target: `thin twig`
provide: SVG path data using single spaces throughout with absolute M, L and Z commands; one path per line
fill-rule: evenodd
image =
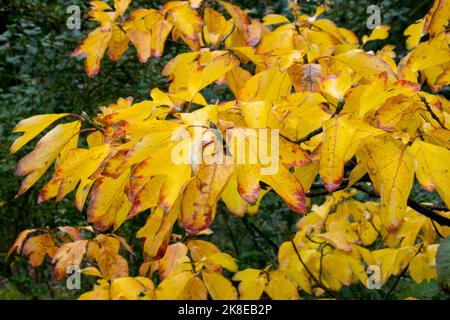
M 412 260 L 419 254 L 422 249 L 424 245 L 424 243 L 421 243 L 421 245 L 417 251 L 405 267 L 396 279 L 395 283 L 393 285 L 390 289 L 386 294 L 384 298 L 384 300 L 387 300 L 390 294 L 392 293 L 399 283 L 401 278 L 403 277 L 407 270 Z
M 436 225 L 434 221 L 430 219 L 431 222 L 433 227 L 434 228 L 436 233 L 441 239 L 445 238 L 440 232 Z
M 318 286 L 322 289 L 330 296 L 334 298 L 337 298 L 336 294 L 328 289 L 326 286 L 321 283 L 309 269 L 301 257 L 301 256 L 292 238 L 290 241 L 297 256 L 300 262 L 303 266 L 309 275 Z
M 422 95 L 421 94 L 420 98 L 422 102 L 425 106 L 427 110 L 431 115 L 434 120 L 443 128 L 446 129 L 446 128 L 439 118 L 434 112 L 424 96 Z
M 299 144 L 308 141 L 315 136 L 323 132 L 323 128 L 321 127 L 314 130 L 305 136 L 297 140 L 293 141 L 294 143 Z
M 290 139 L 283 136 L 285 138 L 291 142 L 298 144 L 308 141 L 315 136 L 323 132 L 323 127 L 321 127 L 314 130 L 305 136 L 299 139 L 295 140 Z M 331 118 L 335 117 L 340 114 L 345 104 L 345 100 L 343 99 L 339 100 L 339 101 L 335 111 L 331 117 Z

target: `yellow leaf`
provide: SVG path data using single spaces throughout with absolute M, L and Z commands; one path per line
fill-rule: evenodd
M 450 53 L 448 49 L 447 39 L 445 34 L 442 34 L 434 38 L 429 41 L 420 43 L 412 52 L 401 60 L 399 64 L 399 72 L 403 75 L 406 80 L 416 81 L 417 77 L 416 75 L 412 76 L 408 76 L 408 72 L 414 74 L 419 71 L 438 65 L 446 63 L 450 60 Z
M 203 272 L 202 274 L 202 278 L 207 288 L 209 293 L 213 300 L 237 300 L 237 292 L 235 288 L 230 281 L 220 274 L 215 273 Z
M 190 254 L 194 262 L 199 263 L 204 263 L 205 267 L 210 270 L 216 272 L 220 272 L 221 270 L 220 266 L 216 264 L 209 261 L 207 258 L 217 253 L 220 253 L 220 249 L 213 244 L 209 242 L 201 240 L 191 240 L 187 243 L 188 249 L 189 247 Z
M 40 139 L 34 150 L 21 159 L 17 165 L 16 174 L 19 176 L 25 176 L 20 188 L 16 196 L 19 196 L 25 192 L 38 181 L 56 159 L 70 141 L 74 139 L 78 140 L 78 133 L 80 126 L 80 120 L 65 124 L 60 124 L 47 133 L 44 137 Z
M 318 173 L 319 166 L 319 162 L 315 161 L 316 162 L 311 162 L 311 163 L 301 167 L 295 169 L 294 174 L 299 180 L 303 187 L 305 192 L 309 191 L 313 182 L 315 178 Z
M 112 31 L 104 31 L 99 27 L 90 33 L 87 38 L 82 41 L 75 50 L 72 54 L 73 57 L 81 56 L 86 58 L 85 62 L 85 66 L 86 72 L 89 77 L 94 77 L 99 73 L 100 69 L 100 62 L 104 55 L 107 48 L 112 35 Z
M 425 21 L 422 19 L 417 22 L 411 25 L 407 28 L 404 31 L 404 35 L 408 37 L 406 41 L 407 48 L 410 50 L 414 49 L 418 45 L 423 34 L 424 27 Z
M 267 14 L 263 19 L 263 25 L 267 26 L 268 25 L 278 24 L 283 23 L 288 23 L 290 22 L 285 16 L 277 14 Z
M 349 119 L 344 116 L 338 116 L 323 122 L 324 141 L 321 150 L 321 155 L 319 163 L 319 173 L 323 180 L 326 188 L 331 192 L 335 191 L 342 182 L 344 171 L 344 164 L 352 158 L 360 142 L 367 137 L 383 133 L 381 130 L 378 130 L 360 121 Z
M 152 298 L 153 294 L 154 288 L 153 284 L 150 279 L 142 277 L 133 278 L 131 277 L 124 277 L 122 278 L 114 279 L 111 283 L 110 288 L 110 292 L 111 300 L 138 300 L 143 299 L 147 300 Z
M 280 72 L 277 67 L 273 67 L 255 75 L 246 82 L 240 93 L 239 98 L 240 101 L 263 101 L 272 102 L 281 99 L 289 94 L 292 84 L 288 72 Z
M 341 250 L 346 252 L 350 252 L 352 249 L 351 243 L 340 233 L 338 232 L 328 232 L 321 234 L 317 235 L 318 237 L 326 240 L 332 244 L 335 247 Z
M 326 99 L 317 93 L 302 92 L 289 95 L 282 100 L 274 104 L 268 119 L 268 123 L 271 128 L 278 128 L 282 134 L 294 140 L 296 140 L 304 137 L 321 126 L 323 121 L 330 118 L 330 111 L 324 108 L 321 104 L 322 102 L 326 102 Z
M 450 152 L 448 149 L 418 140 L 416 140 L 409 149 L 409 150 L 417 161 L 416 174 L 419 181 L 422 186 L 429 191 L 437 190 L 440 195 L 447 206 L 450 206 L 450 192 L 449 188 L 450 174 Z
M 130 16 L 124 24 L 122 29 L 125 30 L 127 36 L 136 48 L 139 61 L 142 63 L 146 63 L 152 52 L 152 48 L 162 48 L 168 33 L 170 30 L 170 26 L 157 25 L 164 19 L 162 14 L 156 10 L 152 9 L 139 9 L 132 12 Z M 156 43 L 153 42 L 153 37 L 154 39 Z
M 155 151 L 145 160 L 140 163 L 135 169 L 132 176 L 134 178 L 144 178 L 159 175 L 163 175 L 168 177 L 163 185 L 159 194 L 159 203 L 165 211 L 170 211 L 188 183 L 191 177 L 191 168 L 189 164 L 185 163 L 174 163 L 173 156 L 174 148 L 175 144 L 168 144 L 163 148 Z
M 114 0 L 114 6 L 116 10 L 120 16 L 123 16 L 129 5 L 131 1 L 132 0 Z
M 162 175 L 158 175 L 148 179 L 150 180 L 141 188 L 137 191 L 130 188 L 130 192 L 133 192 L 133 195 L 129 195 L 129 198 L 132 202 L 132 206 L 129 215 L 131 217 L 147 209 L 152 208 L 157 206 L 159 202 L 159 197 L 160 191 L 162 187 L 166 180 L 166 177 Z
M 298 257 L 291 242 L 284 242 L 280 247 L 278 253 L 278 258 L 280 266 L 280 271 L 283 271 L 288 278 L 292 281 L 300 288 L 306 292 L 310 294 L 312 293 L 311 288 L 310 277 L 303 265 L 298 258 Z
M 234 66 L 226 75 L 226 82 L 228 86 L 233 93 L 235 97 L 238 97 L 240 91 L 243 86 L 252 76 L 252 74 L 246 70 L 238 66 Z
M 222 1 L 218 1 L 223 5 L 227 11 L 231 16 L 236 26 L 235 33 L 243 36 L 245 45 L 255 46 L 258 42 L 260 38 L 259 32 L 254 32 L 251 21 L 246 12 L 242 10 L 238 7 L 228 2 Z
M 166 4 L 160 11 L 163 15 L 167 13 L 167 21 L 173 24 L 176 30 L 193 51 L 197 51 L 200 47 L 200 43 L 199 34 L 202 29 L 202 19 L 198 12 L 190 7 L 188 2 L 182 1 L 171 1 Z
M 291 77 L 294 86 L 297 91 L 320 92 L 320 79 L 322 76 L 322 68 L 320 64 L 316 64 L 312 63 L 305 64 L 295 63 L 288 70 L 288 72 Z
M 181 213 L 180 220 L 182 225 L 189 234 L 193 235 L 209 227 L 214 220 L 216 209 L 216 203 L 229 179 L 234 170 L 234 165 L 219 164 L 215 164 L 201 166 L 196 176 L 189 183 L 184 191 L 181 203 Z
M 243 217 L 248 208 L 248 204 L 240 195 L 238 191 L 237 176 L 237 169 L 232 175 L 229 182 L 225 187 L 222 194 L 222 199 L 230 212 L 240 217 Z
M 413 120 L 420 117 L 419 110 L 423 109 L 422 104 L 416 99 L 410 99 L 403 95 L 398 95 L 398 96 L 387 99 L 380 109 L 378 109 L 376 113 L 377 126 L 385 130 L 390 131 L 414 132 L 418 126 L 413 124 L 417 123 L 420 124 L 420 120 L 415 121 Z M 408 128 L 412 125 L 412 129 Z
M 380 215 L 386 228 L 390 231 L 394 231 L 398 229 L 407 206 L 407 202 L 414 178 L 414 163 L 413 159 L 405 146 L 399 146 L 393 141 L 382 142 L 383 140 L 374 138 L 367 141 L 360 146 L 358 154 L 365 166 L 381 197 L 381 208 Z
M 211 255 L 206 258 L 208 262 L 219 265 L 224 268 L 232 272 L 237 272 L 238 268 L 236 262 L 234 258 L 228 254 L 223 252 L 219 252 Z
M 341 34 L 341 32 L 334 22 L 330 20 L 326 19 L 317 19 L 319 20 L 312 21 L 311 24 L 321 30 L 329 34 L 334 37 L 334 38 L 340 42 L 346 43 L 347 39 Z
M 332 97 L 338 100 L 338 101 L 342 101 L 345 95 L 351 87 L 352 83 L 351 77 L 349 73 L 345 68 L 337 75 L 332 75 L 321 78 L 320 83 L 321 90 Z
M 96 259 L 98 266 L 103 278 L 109 280 L 128 276 L 128 263 L 119 253 L 120 245 L 120 241 L 116 238 L 99 234 L 95 239 L 90 241 L 87 250 L 87 254 L 90 259 Z
M 247 269 L 237 272 L 233 277 L 233 281 L 240 281 L 239 288 L 240 300 L 259 300 L 266 286 L 267 280 L 266 276 L 262 274 L 261 270 L 253 269 Z
M 446 26 L 448 26 L 448 22 L 450 19 L 450 2 L 447 0 L 435 0 L 433 5 L 425 19 L 425 24 L 427 27 L 427 31 L 432 35 L 438 34 L 442 31 L 444 31 Z
M 342 181 L 344 172 L 344 163 L 350 159 L 344 158 L 352 141 L 356 128 L 354 123 L 341 117 L 336 117 L 323 122 L 323 127 L 324 141 L 322 145 L 320 161 L 319 162 L 319 173 L 323 180 L 324 184 L 328 191 L 332 192 L 337 189 Z
M 92 174 L 97 170 L 108 154 L 110 145 L 104 144 L 90 149 L 71 149 L 67 154 L 64 160 L 60 162 L 54 173 L 52 178 L 43 188 L 40 192 L 38 199 L 38 204 L 55 196 L 57 196 L 57 201 L 59 201 L 66 195 L 74 189 L 80 180 L 87 181 Z M 84 183 L 81 183 L 80 187 L 84 187 Z
M 98 277 L 101 278 L 102 276 L 100 272 L 96 267 L 91 266 L 80 270 L 81 273 L 85 275 Z
M 403 270 L 410 262 L 416 250 L 409 247 L 402 248 L 388 248 L 376 250 L 372 251 L 371 253 L 374 259 L 374 262 L 381 267 L 381 284 L 383 284 L 388 280 L 391 275 L 396 275 L 400 274 Z
M 116 218 L 119 218 L 124 210 L 126 216 L 131 207 L 131 203 L 125 193 L 125 189 L 129 176 L 129 170 L 127 170 L 116 179 L 107 177 L 102 177 L 97 180 L 93 187 L 91 201 L 89 202 L 88 213 L 88 221 L 95 224 L 96 227 L 100 230 L 104 230 L 111 226 L 115 222 Z
M 299 299 L 298 291 L 295 285 L 290 281 L 289 281 L 282 271 L 274 271 L 269 273 L 269 281 L 265 289 L 265 291 L 271 299 L 276 300 L 295 300 Z
M 386 25 L 381 25 L 372 30 L 370 36 L 363 36 L 363 40 L 362 38 L 363 44 L 364 44 L 371 41 L 378 40 L 383 40 L 387 38 L 388 38 L 389 34 L 390 27 Z
M 403 96 L 408 97 L 414 95 L 418 92 L 420 87 L 416 83 L 402 80 L 396 82 L 391 85 L 387 86 L 386 84 L 387 80 L 385 77 L 380 77 L 375 79 L 365 90 L 360 97 L 359 105 L 359 114 L 362 118 L 370 111 L 375 108 L 380 106 L 384 103 L 390 98 L 398 96 Z
M 192 72 L 187 80 L 188 90 L 190 94 L 192 100 L 197 93 L 201 90 L 209 85 L 223 76 L 229 71 L 239 64 L 238 63 L 237 59 L 232 56 L 228 54 L 222 54 L 216 57 L 215 57 L 204 66 L 205 67 L 201 66 L 193 70 L 193 74 Z
M 10 148 L 10 153 L 15 153 L 23 147 L 27 143 L 48 127 L 49 125 L 65 116 L 70 114 L 65 113 L 63 114 L 53 114 L 39 115 L 28 118 L 21 121 L 16 125 L 12 132 L 14 133 L 23 132 L 24 134 L 16 139 Z
M 390 66 L 384 61 L 380 58 L 360 50 L 352 50 L 333 57 L 334 59 L 343 63 L 368 80 L 373 80 L 376 75 L 382 72 L 386 72 L 389 78 L 396 79 L 396 75 Z
M 113 25 L 112 28 L 111 37 L 108 46 L 108 55 L 112 61 L 116 62 L 120 60 L 120 59 L 126 51 L 127 51 L 128 47 L 129 40 L 124 31 L 115 25 Z
M 99 283 L 94 286 L 94 290 L 84 293 L 77 299 L 81 300 L 109 300 L 111 299 L 110 294 L 110 287 L 108 282 L 104 280 L 100 280 L 97 282 Z
M 7 254 L 7 257 L 9 257 L 16 249 L 16 253 L 19 254 L 21 253 L 24 242 L 30 234 L 38 230 L 39 229 L 29 229 L 21 232 L 20 233 L 13 244 L 9 250 Z
M 248 126 L 252 128 L 267 128 L 267 123 L 269 112 L 271 108 L 271 104 L 266 101 L 255 101 L 253 102 L 240 102 L 240 106 L 242 110 L 244 118 Z
M 329 284 L 330 288 L 335 291 L 339 291 L 342 285 L 347 286 L 351 284 L 352 280 L 352 271 L 351 266 L 347 260 L 342 256 L 335 254 L 331 253 L 324 256 L 322 261 L 323 273 L 323 279 L 324 283 Z M 337 280 L 337 284 L 335 281 L 332 280 Z
M 280 165 L 278 172 L 272 175 L 265 175 L 261 176 L 261 180 L 265 183 L 272 187 L 277 194 L 282 198 L 290 209 L 296 212 L 306 213 L 306 209 L 305 196 L 303 188 L 300 182 L 287 168 L 282 165 Z
M 67 243 L 58 248 L 58 250 L 53 258 L 53 263 L 57 262 L 56 263 L 55 268 L 55 273 L 56 279 L 61 280 L 66 276 L 67 272 L 67 268 L 70 266 L 80 266 L 84 255 L 86 251 L 86 247 L 88 243 L 88 240 L 78 240 L 78 241 Z
M 195 276 L 189 271 L 184 271 L 184 272 L 173 274 L 161 282 L 155 291 L 155 296 L 157 300 L 206 300 L 207 296 L 207 290 L 205 286 L 201 280 Z
M 204 31 L 205 37 L 208 43 L 214 48 L 218 47 L 224 35 L 227 30 L 227 21 L 220 13 L 208 7 L 204 9 L 203 21 L 204 23 Z
M 423 253 L 420 253 L 412 259 L 409 265 L 408 270 L 412 278 L 416 283 L 420 283 L 425 280 L 430 280 L 437 279 L 437 275 L 436 270 L 434 265 L 436 261 L 429 261 L 427 255 Z
M 163 258 L 158 261 L 158 268 L 161 279 L 163 280 L 172 274 L 180 263 L 183 263 L 182 258 L 186 256 L 188 249 L 188 247 L 182 243 L 176 243 L 168 246 Z
M 157 259 L 163 256 L 168 244 L 173 226 L 179 214 L 179 209 L 177 204 L 175 204 L 171 211 L 165 214 L 163 210 L 159 207 L 153 210 L 147 220 L 146 224 L 137 232 L 136 237 L 139 238 L 144 238 L 143 250 L 146 256 Z
M 151 35 L 151 52 L 154 57 L 158 58 L 162 57 L 164 50 L 164 46 L 167 38 L 173 26 L 171 23 L 166 20 L 159 20 L 154 26 Z

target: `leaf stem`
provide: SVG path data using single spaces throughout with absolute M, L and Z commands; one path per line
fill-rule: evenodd
M 321 283 L 309 269 L 301 257 L 301 256 L 295 244 L 292 238 L 290 241 L 292 245 L 297 257 L 311 278 L 316 282 L 318 286 L 322 289 L 330 296 L 334 298 L 337 298 L 336 294 L 328 289 L 325 285 Z

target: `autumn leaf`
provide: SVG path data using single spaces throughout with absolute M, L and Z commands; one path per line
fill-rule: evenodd
M 388 230 L 395 230 L 399 228 L 402 217 L 406 209 L 406 205 L 409 194 L 413 184 L 414 174 L 414 160 L 405 146 L 399 146 L 392 141 L 388 141 L 384 142 L 380 139 L 372 139 L 362 144 L 358 153 L 381 196 L 381 210 L 380 214 Z
M 69 114 L 48 114 L 46 115 L 38 115 L 21 121 L 17 124 L 13 130 L 13 133 L 23 132 L 24 134 L 18 138 L 14 141 L 10 148 L 10 153 L 15 153 L 20 150 L 23 146 L 35 137 L 44 130 L 51 124 L 56 121 Z
M 189 271 L 185 271 L 180 273 L 174 274 L 163 280 L 156 290 L 155 295 L 156 299 L 161 300 L 185 300 L 189 299 L 196 300 L 206 300 L 207 296 L 207 290 L 202 280 Z
M 53 258 L 53 263 L 55 263 L 55 274 L 57 279 L 63 279 L 67 272 L 67 268 L 70 266 L 77 266 L 79 267 L 86 251 L 86 247 L 88 243 L 88 240 L 77 240 L 79 241 L 70 242 L 63 245 L 59 248 Z
M 16 175 L 25 177 L 16 196 L 17 197 L 24 193 L 41 178 L 50 166 L 57 158 L 60 153 L 64 150 L 64 147 L 72 141 L 76 141 L 77 143 L 80 124 L 79 120 L 78 121 L 65 124 L 60 124 L 47 133 L 44 137 L 40 139 L 34 150 L 20 160 L 17 166 Z
M 276 300 L 295 300 L 299 298 L 297 289 L 287 278 L 282 272 L 279 271 L 269 272 L 269 280 L 267 285 L 265 291 L 271 299 Z
M 16 196 L 23 194 L 45 176 L 48 181 L 39 192 L 38 203 L 52 199 L 60 201 L 74 191 L 75 207 L 82 212 L 87 201 L 87 225 L 50 225 L 43 229 L 32 228 L 21 232 L 7 253 L 9 259 L 13 252 L 27 256 L 30 266 L 39 267 L 50 257 L 57 280 L 62 280 L 75 267 L 96 281 L 91 290 L 80 295 L 79 300 L 138 300 L 163 299 L 202 300 L 335 298 L 348 296 L 356 285 L 369 290 L 375 277 L 379 284 L 394 283 L 386 291 L 385 298 L 402 296 L 400 278 L 407 276 L 415 283 L 445 278 L 446 236 L 450 235 L 449 219 L 450 105 L 445 92 L 450 82 L 450 57 L 448 29 L 450 1 L 435 0 L 429 12 L 404 30 L 407 51 L 395 49 L 399 44 L 386 42 L 376 51 L 367 50 L 369 42 L 388 39 L 390 26 L 380 25 L 360 40 L 354 32 L 320 16 L 329 8 L 319 5 L 312 14 L 302 13 L 296 1 L 289 1 L 291 17 L 271 13 L 259 18 L 252 12 L 224 0 L 217 6 L 201 0 L 167 1 L 158 9 L 130 8 L 131 0 L 91 1 L 87 17 L 96 24 L 71 55 L 83 58 L 88 77 L 98 75 L 105 52 L 113 63 L 118 63 L 132 45 L 138 61 L 145 64 L 151 57 L 162 58 L 166 47 L 174 55 L 161 59 L 164 89 L 148 87 L 150 98 L 136 101 L 132 96 L 113 99 L 96 95 L 96 86 L 90 87 L 88 96 L 103 103 L 98 112 L 37 115 L 19 122 L 12 133 L 20 133 L 9 149 L 14 154 L 36 137 L 42 135 L 35 148 L 18 162 L 16 174 L 24 178 Z M 248 235 L 254 238 L 259 255 L 258 268 L 238 269 L 252 262 L 253 254 L 241 246 Z M 233 217 L 215 220 L 220 199 Z M 241 219 L 260 219 L 247 230 L 238 226 Z M 280 211 L 300 212 L 304 215 L 279 220 Z M 134 83 L 136 72 L 120 62 L 120 67 Z M 60 123 L 45 132 L 49 126 L 67 116 L 77 117 L 77 121 Z M 290 237 L 280 237 L 279 231 L 288 220 Z M 266 244 L 275 247 L 275 260 L 265 249 Z M 256 216 L 260 209 L 273 217 Z M 60 220 L 58 209 L 54 221 Z
M 429 191 L 437 190 L 445 203 L 450 207 L 450 196 L 448 187 L 448 183 L 450 176 L 449 159 L 450 161 L 450 153 L 448 149 L 418 140 L 415 140 L 409 150 L 417 161 L 416 165 L 417 167 L 416 175 L 421 185 Z
M 233 281 L 239 281 L 239 300 L 258 300 L 261 296 L 267 284 L 267 280 L 266 275 L 262 274 L 261 270 L 253 269 L 244 269 L 246 270 L 240 271 L 233 276 Z
M 214 273 L 204 272 L 202 274 L 202 278 L 209 293 L 213 300 L 237 300 L 237 291 L 230 281 L 222 275 Z
M 216 203 L 229 179 L 234 169 L 234 165 L 226 165 L 213 164 L 202 166 L 197 174 L 191 182 L 186 186 L 181 203 L 181 212 L 180 221 L 184 228 L 192 235 L 197 233 L 209 227 L 213 220 L 216 212 Z
M 386 72 L 389 78 L 393 78 L 396 79 L 396 75 L 390 66 L 384 61 L 378 57 L 374 55 L 369 54 L 359 50 L 354 50 L 332 57 L 336 60 L 345 64 L 363 77 L 369 80 L 373 79 L 378 73 Z
M 370 35 L 368 36 L 363 36 L 362 40 L 363 44 L 367 43 L 368 42 L 378 40 L 382 40 L 386 39 L 389 35 L 389 31 L 390 27 L 386 25 L 382 25 L 373 29 Z
M 46 233 L 40 235 L 34 236 L 28 239 L 23 246 L 22 252 L 29 257 L 29 261 L 32 267 L 36 267 L 40 266 L 43 262 L 46 255 L 52 258 L 54 257 L 57 251 L 57 247 L 51 235 Z
M 133 277 L 124 277 L 115 279 L 111 283 L 110 290 L 110 294 L 111 300 L 150 300 L 153 296 L 154 286 L 151 280 L 147 278 L 141 277 L 131 278 Z
M 119 255 L 120 241 L 116 238 L 103 235 L 99 235 L 93 240 L 89 242 L 87 249 L 87 256 L 91 259 L 95 259 L 98 265 L 101 274 L 104 279 L 113 279 L 128 276 L 128 263 L 123 257 Z
M 94 77 L 99 74 L 100 68 L 100 64 L 103 57 L 105 53 L 112 36 L 112 33 L 108 31 L 104 32 L 101 28 L 97 28 L 89 34 L 89 36 L 81 43 L 78 46 L 72 54 L 73 57 L 81 56 L 86 58 L 85 62 L 85 66 L 86 72 L 89 77 Z

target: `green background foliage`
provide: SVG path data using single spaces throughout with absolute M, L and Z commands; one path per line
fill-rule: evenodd
M 37 269 L 30 268 L 23 257 L 6 258 L 6 253 L 20 231 L 31 228 L 53 228 L 59 226 L 85 224 L 85 214 L 75 210 L 72 197 L 57 203 L 52 201 L 39 205 L 35 202 L 42 183 L 37 185 L 19 199 L 13 199 L 20 185 L 20 179 L 13 175 L 16 163 L 22 156 L 31 150 L 30 145 L 16 155 L 10 155 L 8 149 L 15 137 L 10 132 L 19 120 L 36 114 L 69 112 L 95 114 L 99 106 L 115 102 L 118 98 L 132 96 L 137 101 L 148 98 L 150 89 L 157 86 L 163 90 L 167 87 L 167 80 L 159 74 L 168 59 L 186 49 L 176 44 L 168 43 L 164 58 L 158 60 L 152 59 L 145 64 L 139 64 L 134 49 L 128 51 L 119 63 L 113 63 L 106 58 L 102 62 L 102 71 L 98 77 L 90 79 L 85 74 L 83 64 L 79 59 L 70 58 L 70 54 L 76 45 L 93 26 L 92 22 L 82 21 L 81 30 L 69 30 L 65 24 L 69 14 L 65 11 L 69 5 L 79 5 L 85 14 L 88 9 L 88 1 L 74 0 L 69 1 L 1 0 L 0 9 L 0 106 L 0 172 L 2 179 L 0 186 L 0 299 L 74 299 L 83 291 L 67 290 L 64 281 L 58 282 L 53 277 L 50 265 L 45 263 Z M 289 239 L 295 231 L 295 224 L 298 219 L 275 195 L 268 195 L 264 200 L 257 216 L 240 219 L 228 214 L 224 205 L 219 205 L 218 214 L 212 228 L 214 233 L 208 237 L 221 248 L 237 257 L 241 268 L 250 267 L 265 267 L 266 260 L 276 266 L 276 252 L 280 243 Z M 391 37 L 386 41 L 376 41 L 369 49 L 378 50 L 387 42 L 395 45 L 398 56 L 404 55 L 405 47 L 402 32 L 408 25 L 424 16 L 432 5 L 432 1 L 394 0 L 374 1 L 346 0 L 327 1 L 330 9 L 325 15 L 341 26 L 351 29 L 360 37 L 371 32 L 366 26 L 368 4 L 377 4 L 382 10 L 382 23 L 391 25 Z M 287 0 L 243 0 L 233 2 L 243 8 L 248 8 L 252 17 L 260 17 L 269 13 L 279 13 L 289 15 Z M 395 297 L 442 298 L 443 294 L 435 281 L 414 286 L 406 279 L 399 284 Z M 119 230 L 119 234 L 138 247 L 139 243 L 134 237 L 135 232 L 145 223 L 146 212 L 126 224 Z M 383 298 L 386 290 L 364 293 L 358 285 L 342 290 L 342 298 Z M 136 251 L 136 256 L 127 256 L 130 266 L 130 271 L 136 273 L 142 259 L 141 253 Z M 131 7 L 159 7 L 164 1 L 135 1 Z M 299 6 L 306 12 L 312 12 L 319 1 L 300 1 Z M 220 100 L 225 93 L 213 90 L 209 95 Z M 82 284 L 85 290 L 92 285 L 92 280 L 82 278 Z M 427 197 L 418 190 L 418 196 Z M 323 197 L 314 201 L 323 201 Z

